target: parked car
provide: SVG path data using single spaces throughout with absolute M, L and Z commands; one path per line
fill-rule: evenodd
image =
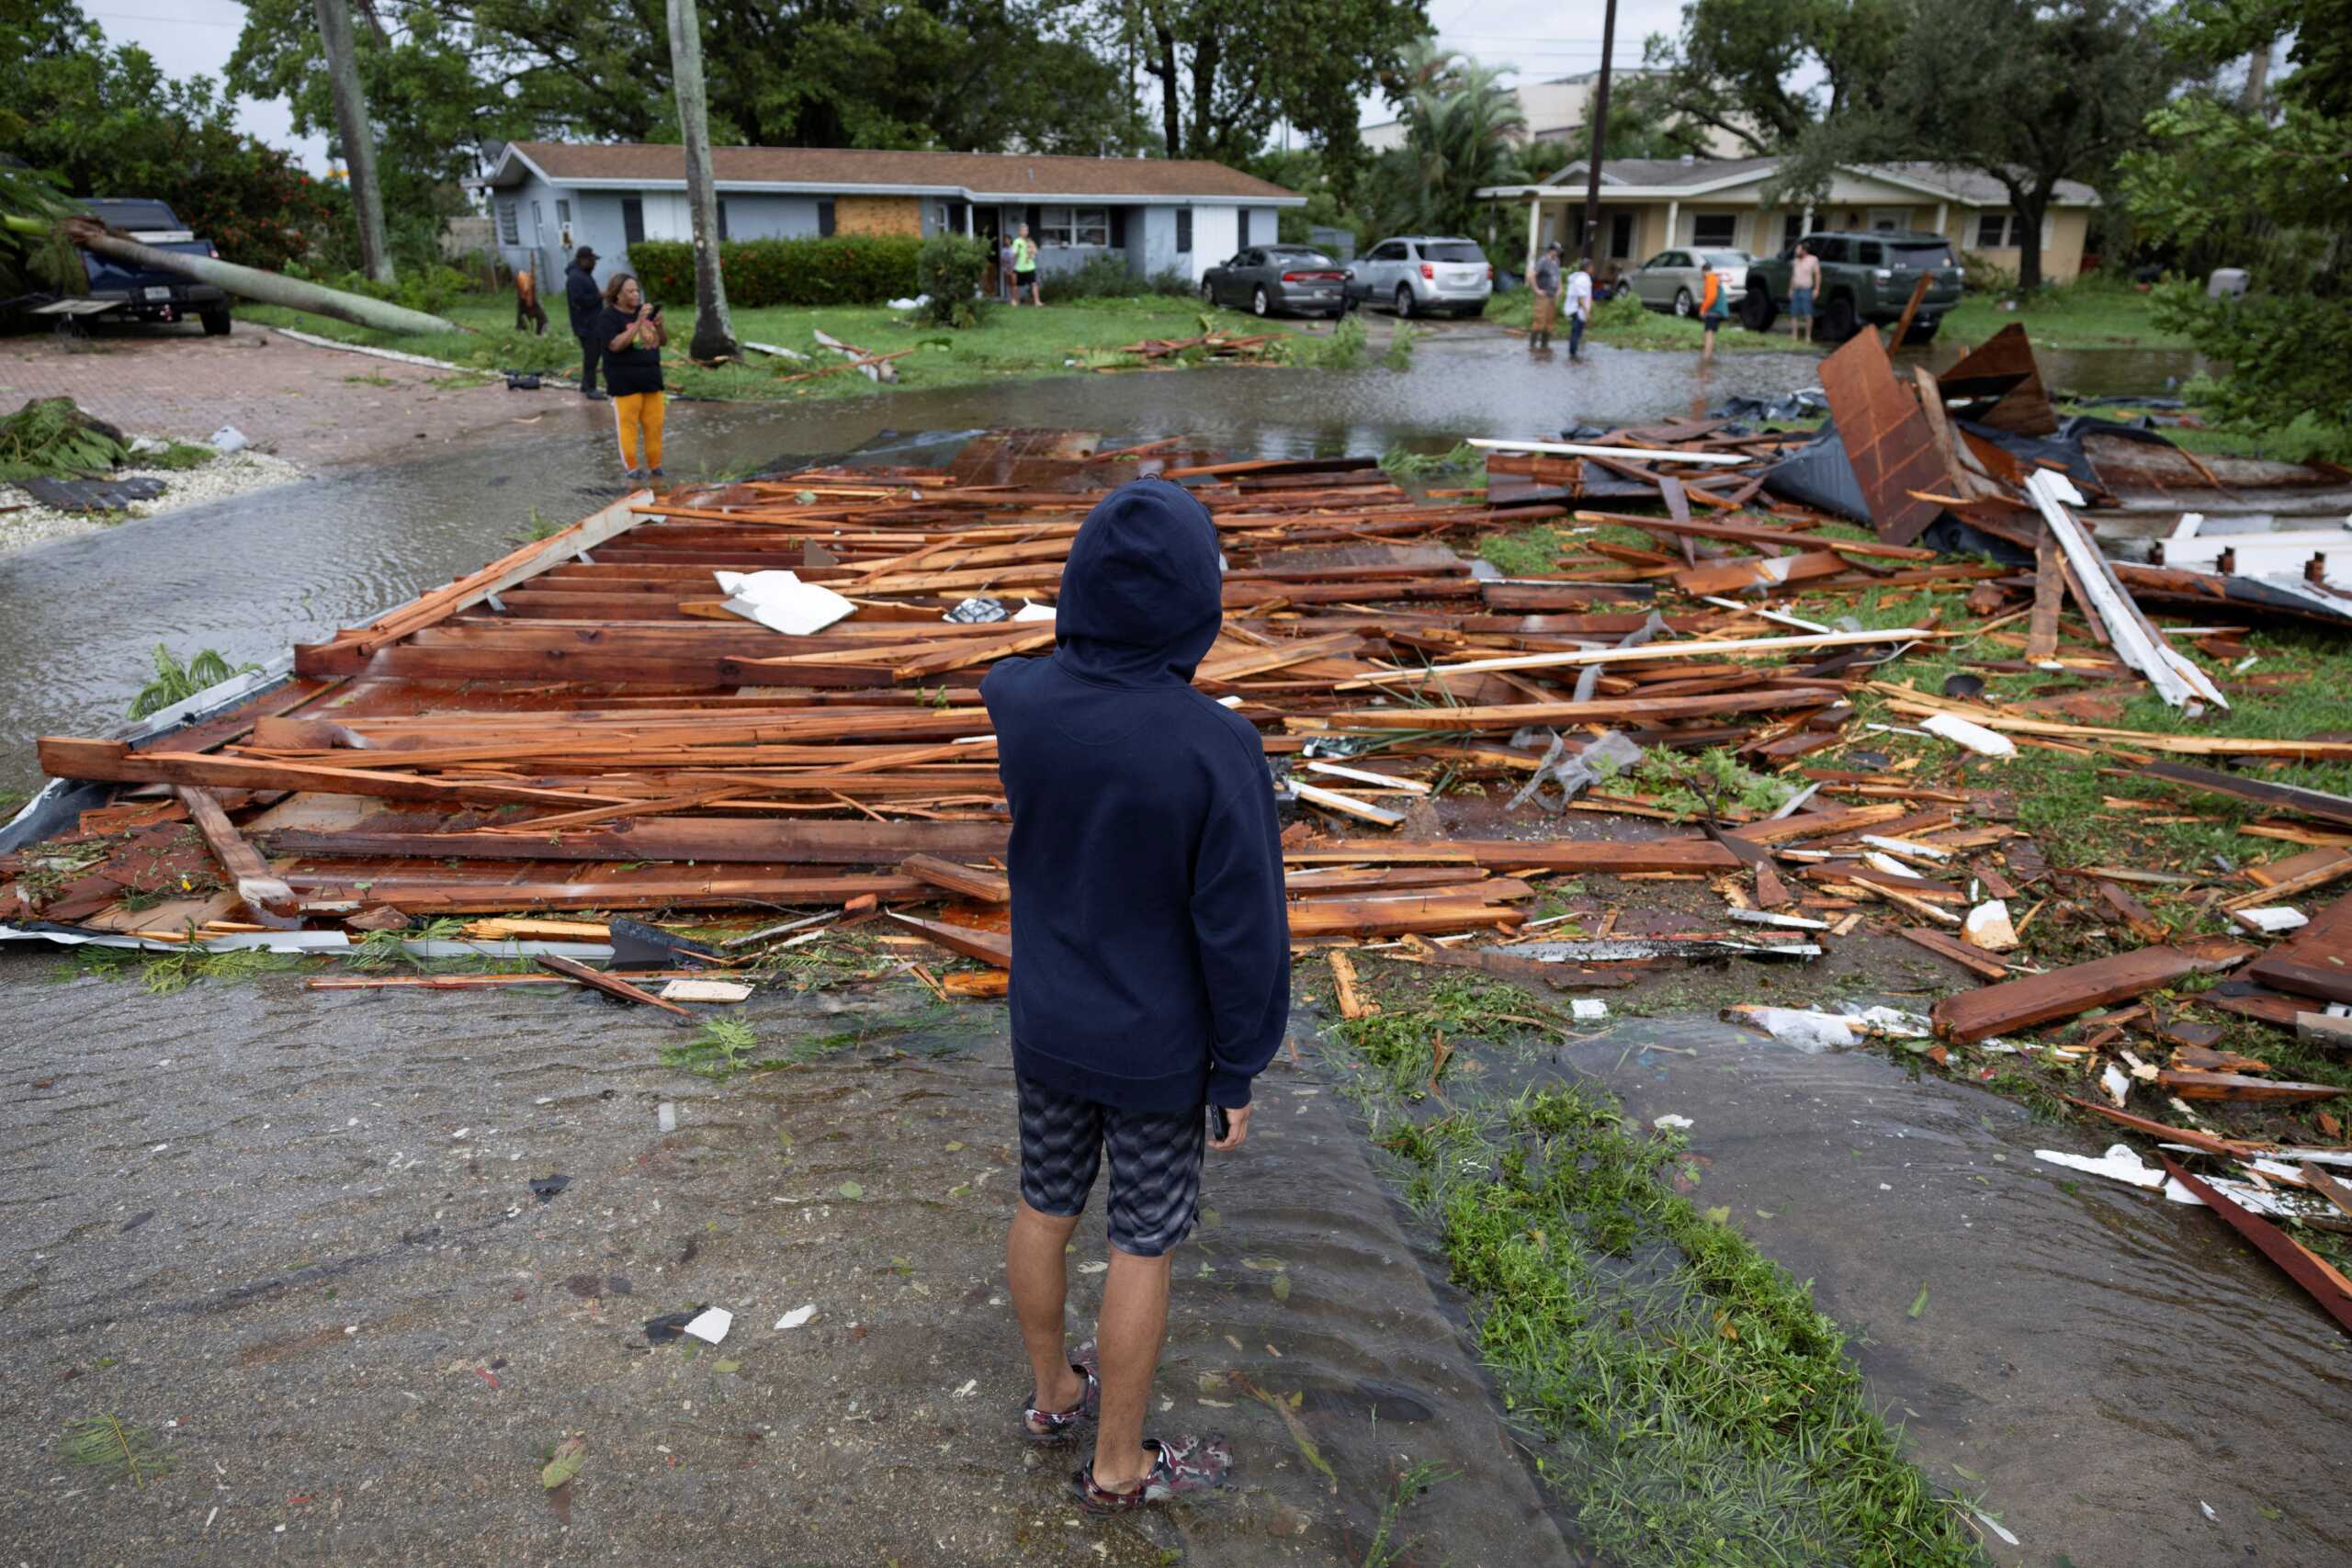
M 1702 247 L 1668 250 L 1653 257 L 1629 275 L 1625 281 L 1634 296 L 1648 309 L 1669 311 L 1679 317 L 1696 317 L 1702 296 L 1702 264 L 1710 261 L 1723 278 L 1726 307 L 1736 310 L 1747 289 L 1751 255 L 1742 250 Z
M 1816 337 L 1838 342 L 1852 335 L 1863 323 L 1892 324 L 1901 319 L 1923 271 L 1929 282 L 1905 341 L 1923 344 L 1935 337 L 1943 314 L 1960 302 L 1964 274 L 1947 237 L 1928 232 L 1879 231 L 1865 232 L 1825 232 L 1806 236 L 1804 242 L 1820 263 L 1821 278 L 1815 303 Z M 1748 291 L 1737 309 L 1742 324 L 1757 332 L 1770 331 L 1779 313 L 1788 309 L 1794 246 L 1775 259 L 1757 261 L 1748 270 Z
M 1338 316 L 1345 310 L 1345 271 L 1335 259 L 1311 246 L 1286 244 L 1250 247 L 1204 272 L 1200 288 L 1204 301 L 1247 309 L 1261 316 L 1282 311 Z
M 105 314 L 111 320 L 137 319 L 172 322 L 193 317 L 200 320 L 207 335 L 226 335 L 232 329 L 231 298 L 217 287 L 195 281 L 178 274 L 130 266 L 88 252 L 82 252 L 88 296 L 92 300 L 116 300 L 116 308 Z M 187 229 L 166 203 L 151 197 L 81 198 L 76 204 L 103 222 L 155 249 L 218 257 L 217 248 Z
M 1408 236 L 1387 239 L 1378 243 L 1354 264 L 1346 287 L 1350 300 L 1389 305 L 1399 317 L 1446 311 L 1464 316 L 1482 315 L 1493 291 L 1493 271 L 1481 247 L 1475 241 L 1455 237 Z

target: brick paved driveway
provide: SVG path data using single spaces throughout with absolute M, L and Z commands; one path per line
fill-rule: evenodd
M 233 424 L 258 446 L 310 468 L 418 457 L 438 446 L 516 433 L 514 421 L 532 420 L 534 428 L 609 422 L 609 405 L 585 403 L 569 389 L 512 394 L 502 384 L 435 386 L 443 372 L 300 343 L 241 321 L 228 337 L 206 338 L 198 326 L 130 325 L 105 329 L 78 343 L 46 334 L 0 338 L 0 413 L 32 397 L 69 395 L 84 409 L 134 434 L 202 440 L 225 424 Z

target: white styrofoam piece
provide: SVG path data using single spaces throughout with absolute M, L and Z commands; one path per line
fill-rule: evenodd
M 714 572 L 720 592 L 728 595 L 725 604 L 729 611 L 787 636 L 808 636 L 851 615 L 856 607 L 847 599 L 822 585 L 805 582 L 788 570 L 768 570 L 747 573 L 719 570 Z
M 1922 720 L 1919 728 L 1981 755 L 2004 758 L 2016 757 L 2018 749 L 2008 738 L 1954 714 L 1938 713 Z
M 684 1332 L 715 1346 L 724 1340 L 731 1325 L 732 1314 L 729 1309 L 713 1307 L 707 1309 L 684 1325 Z

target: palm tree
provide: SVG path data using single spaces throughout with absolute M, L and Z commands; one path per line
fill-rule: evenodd
M 668 17 L 674 85 L 684 151 L 694 244 L 697 308 L 689 355 L 699 361 L 740 357 L 721 273 L 718 229 L 698 19 L 695 0 L 669 0 Z
M 1499 71 L 1458 55 L 1442 53 L 1424 42 L 1407 59 L 1406 76 L 1412 84 L 1403 112 L 1408 133 L 1399 155 L 1383 160 L 1384 215 L 1396 220 L 1389 228 L 1446 233 L 1467 232 L 1483 205 L 1475 194 L 1480 186 L 1511 183 L 1517 167 L 1515 139 L 1525 132 L 1526 121 L 1513 93 L 1498 83 Z

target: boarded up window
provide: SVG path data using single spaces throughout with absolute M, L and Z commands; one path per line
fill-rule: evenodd
M 1250 245 L 1251 237 L 1250 210 L 1245 208 L 1238 210 L 1237 222 L 1237 242 L 1238 245 L 1245 248 Z
M 516 200 L 508 199 L 498 202 L 501 243 L 511 245 L 519 243 L 519 233 Z
M 1176 212 L 1176 235 L 1175 249 L 1179 254 L 1190 254 L 1193 249 L 1193 210 L 1189 208 L 1181 208 Z
M 644 206 L 641 197 L 626 197 L 621 200 L 625 243 L 632 245 L 643 243 L 646 237 Z

